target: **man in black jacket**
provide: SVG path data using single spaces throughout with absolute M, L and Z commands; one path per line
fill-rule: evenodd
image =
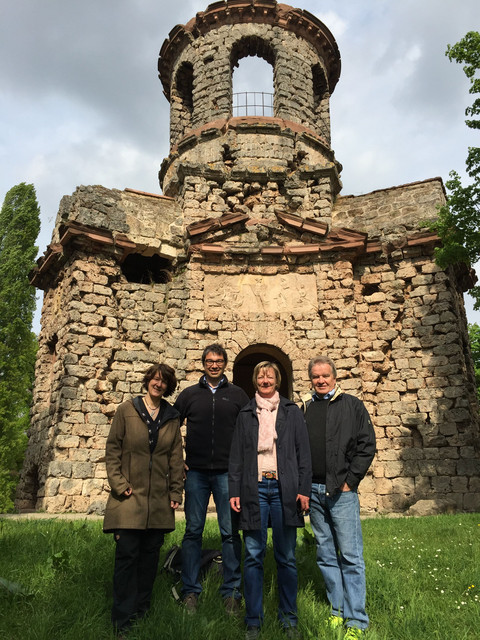
M 334 629 L 346 625 L 345 640 L 362 638 L 369 621 L 365 608 L 365 566 L 363 556 L 363 545 L 357 489 L 372 462 L 375 452 L 375 434 L 369 415 L 363 403 L 353 395 L 343 393 L 336 381 L 337 374 L 334 362 L 326 356 L 318 356 L 310 361 L 308 371 L 314 393 L 304 407 L 312 457 L 312 491 L 310 499 L 310 520 L 317 544 L 317 563 L 323 575 L 328 599 L 331 605 L 330 627 Z
M 196 610 L 199 595 L 202 589 L 199 578 L 202 538 L 210 496 L 213 495 L 222 542 L 223 583 L 220 589 L 228 613 L 239 613 L 241 593 L 241 542 L 236 515 L 230 508 L 228 485 L 228 462 L 232 438 L 237 416 L 240 410 L 250 399 L 240 387 L 229 383 L 224 373 L 227 363 L 227 353 L 220 344 L 213 344 L 205 348 L 202 357 L 204 372 L 198 383 L 182 391 L 173 406 L 180 412 L 181 424 L 186 418 L 186 453 L 185 510 L 186 528 L 182 545 L 182 596 L 186 609 L 192 613 Z

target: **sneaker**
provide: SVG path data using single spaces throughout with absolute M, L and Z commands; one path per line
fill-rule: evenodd
M 344 637 L 344 640 L 360 640 L 364 638 L 365 638 L 365 633 L 363 630 L 356 627 L 348 627 L 346 633 Z
M 189 593 L 183 598 L 182 602 L 186 610 L 189 614 L 193 614 L 197 611 L 198 598 L 197 594 L 193 593 Z
M 225 609 L 228 615 L 237 617 L 241 615 L 241 602 L 240 598 L 235 598 L 231 596 L 224 598 L 224 603 Z
M 259 633 L 260 633 L 259 627 L 255 626 L 248 626 L 245 635 L 245 640 L 255 640 L 259 637 Z
M 342 617 L 335 615 L 330 615 L 328 619 L 327 620 L 327 625 L 331 630 L 335 630 L 341 628 L 343 625 L 344 621 Z

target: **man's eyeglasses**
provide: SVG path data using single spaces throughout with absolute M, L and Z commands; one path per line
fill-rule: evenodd
M 205 361 L 205 365 L 208 367 L 217 366 L 221 367 L 224 363 L 224 359 L 213 360 L 211 359 L 207 359 Z

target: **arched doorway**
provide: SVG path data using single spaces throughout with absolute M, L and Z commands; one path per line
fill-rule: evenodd
M 248 396 L 252 398 L 255 392 L 252 380 L 253 369 L 260 361 L 273 361 L 278 365 L 282 378 L 279 393 L 285 397 L 291 399 L 292 391 L 292 368 L 291 363 L 287 355 L 282 351 L 274 346 L 266 344 L 256 344 L 248 347 L 239 353 L 235 360 L 233 367 L 233 383 L 244 389 Z

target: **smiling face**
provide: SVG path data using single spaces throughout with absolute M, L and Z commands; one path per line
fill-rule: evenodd
M 162 377 L 160 373 L 156 373 L 154 377 L 149 381 L 147 389 L 147 394 L 150 401 L 152 405 L 158 405 L 167 388 L 167 382 L 163 381 Z
M 223 376 L 226 366 L 225 359 L 221 355 L 214 352 L 208 352 L 205 357 L 204 364 L 204 370 L 206 377 L 208 383 L 212 386 L 216 386 L 220 381 Z
M 257 375 L 255 382 L 256 389 L 261 397 L 267 398 L 272 397 L 275 393 L 277 389 L 277 382 L 276 373 L 274 369 L 270 367 L 266 367 L 260 369 Z
M 312 367 L 311 374 L 311 383 L 317 395 L 323 396 L 333 389 L 334 389 L 336 383 L 336 379 L 333 374 L 331 365 L 324 363 L 317 363 Z

